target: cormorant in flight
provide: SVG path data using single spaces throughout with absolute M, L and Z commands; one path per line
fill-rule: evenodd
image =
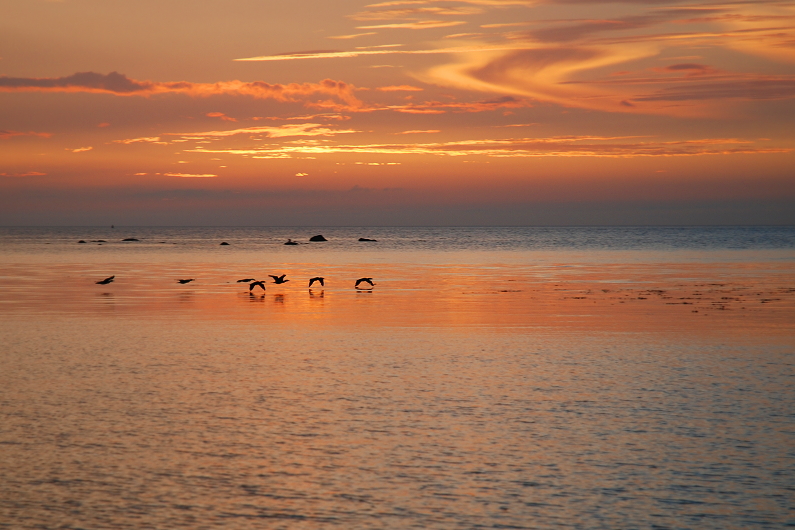
M 258 286 L 262 288 L 263 291 L 267 290 L 263 281 L 252 281 L 254 282 L 249 284 L 249 289 L 250 293 L 253 291 L 254 287 Z
M 112 276 L 107 278 L 99 281 L 95 282 L 97 284 L 106 285 L 114 281 L 115 275 Z
M 314 277 L 309 279 L 309 287 L 311 288 L 314 282 L 317 281 L 319 282 L 321 286 L 324 286 L 324 278 L 322 277 Z
M 237 283 L 247 283 L 252 282 L 257 280 L 250 278 L 246 279 L 243 279 L 237 280 L 236 284 Z
M 285 279 L 286 274 L 282 274 L 281 276 L 269 275 L 269 277 L 273 278 L 275 284 L 282 284 L 286 282 L 291 281 Z
M 194 279 L 178 279 L 177 282 L 181 284 L 186 284 L 190 282 L 196 280 Z
M 364 277 L 359 279 L 357 279 L 355 284 L 355 288 L 358 288 L 361 283 L 368 283 L 373 288 L 374 284 L 371 277 Z

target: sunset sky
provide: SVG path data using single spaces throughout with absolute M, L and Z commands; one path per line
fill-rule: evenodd
M 550 0 L 412 0 L 372 3 L 356 0 L 189 0 L 119 2 L 104 0 L 4 0 L 0 5 L 0 225 L 389 225 L 772 224 L 795 223 L 795 5 L 792 1 Z

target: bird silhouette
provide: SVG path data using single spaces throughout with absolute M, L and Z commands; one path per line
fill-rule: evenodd
M 95 282 L 97 284 L 106 285 L 114 281 L 115 275 L 112 276 L 107 278 L 99 281 Z
M 283 244 L 286 245 L 297 245 L 299 244 L 291 239 L 287 239 L 289 240 Z
M 285 279 L 286 274 L 282 274 L 281 276 L 271 275 L 268 276 L 274 279 L 274 283 L 278 284 L 282 284 L 286 282 L 291 281 Z
M 319 282 L 321 286 L 324 286 L 324 278 L 322 277 L 314 277 L 309 280 L 309 287 L 311 288 L 314 282 L 317 281 Z
M 177 282 L 181 284 L 186 284 L 195 280 L 196 279 L 178 279 Z
M 263 291 L 267 289 L 266 288 L 265 285 L 263 281 L 252 281 L 254 282 L 249 284 L 249 288 L 250 294 L 256 286 L 257 286 L 261 287 Z
M 237 283 L 247 283 L 252 282 L 257 280 L 250 278 L 246 279 L 243 279 L 237 280 L 236 284 Z
M 372 281 L 372 278 L 368 277 L 364 277 L 359 279 L 357 279 L 355 284 L 355 288 L 358 288 L 361 283 L 368 283 L 371 287 L 375 285 Z

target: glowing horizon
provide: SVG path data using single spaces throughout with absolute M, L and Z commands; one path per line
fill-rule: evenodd
M 603 3 L 586 0 L 419 0 L 372 3 L 347 0 L 324 6 L 302 0 L 287 6 L 240 0 L 224 7 L 205 1 L 110 6 L 98 1 L 11 1 L 0 9 L 5 42 L 0 59 L 0 98 L 4 112 L 0 132 L 0 224 L 147 223 L 147 215 L 170 223 L 279 223 L 283 217 L 310 224 L 415 224 L 420 218 L 431 224 L 568 222 L 605 223 L 615 219 L 599 213 L 613 205 L 626 211 L 626 224 L 724 224 L 795 223 L 795 131 L 795 5 L 772 2 L 707 3 L 678 1 Z M 369 190 L 367 197 L 349 198 L 349 190 Z M 534 212 L 556 208 L 548 218 Z

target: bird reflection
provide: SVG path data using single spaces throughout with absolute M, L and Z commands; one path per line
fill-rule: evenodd
M 320 299 L 324 298 L 324 290 L 320 290 L 319 294 L 314 292 L 310 288 L 309 293 L 309 297 L 312 299 Z
M 264 293 L 260 295 L 254 295 L 254 294 L 250 292 L 249 295 L 249 301 L 252 302 L 264 302 L 265 298 L 265 294 Z
M 284 294 L 277 294 L 275 295 L 274 296 L 274 303 L 283 304 L 285 299 L 284 296 Z

